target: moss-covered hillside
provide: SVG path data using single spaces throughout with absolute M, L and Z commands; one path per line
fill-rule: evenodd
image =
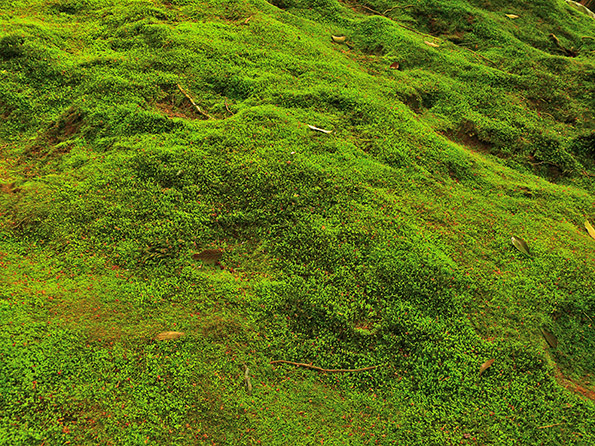
M 558 0 L 2 0 L 0 8 L 0 445 L 365 445 L 595 445 L 595 239 L 585 230 L 586 219 L 595 225 L 595 20 Z M 154 340 L 162 332 L 184 332 L 174 340 Z M 529 255 L 512 245 L 512 236 L 526 241 Z M 316 368 L 367 370 L 331 373 Z

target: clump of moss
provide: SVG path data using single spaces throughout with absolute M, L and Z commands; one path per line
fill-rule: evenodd
M 173 1 L 52 1 L 19 2 L 1 19 L 12 31 L 0 35 L 0 253 L 1 311 L 0 374 L 10 377 L 0 387 L 0 437 L 13 444 L 74 442 L 131 444 L 211 441 L 218 444 L 376 441 L 414 444 L 470 442 L 544 444 L 593 439 L 593 404 L 579 395 L 591 395 L 594 333 L 591 324 L 593 277 L 592 241 L 583 226 L 593 209 L 593 58 L 584 39 L 593 24 L 568 12 L 562 3 L 545 0 L 523 5 L 508 1 L 350 2 L 297 0 L 279 2 Z M 269 363 L 278 359 L 330 369 L 367 369 L 347 374 L 315 374 L 313 370 Z M 163 331 L 184 331 L 184 338 L 156 344 L 150 340 Z M 513 235 L 528 242 L 531 257 L 519 253 L 510 242 Z M 217 251 L 217 263 L 200 261 L 203 251 Z M 577 54 L 561 53 L 548 34 Z M 558 340 L 555 348 L 542 337 L 543 328 Z M 479 375 L 480 365 L 492 360 L 492 366 Z

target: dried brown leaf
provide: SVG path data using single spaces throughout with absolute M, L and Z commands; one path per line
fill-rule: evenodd
M 167 331 L 165 332 L 160 333 L 154 337 L 154 340 L 158 341 L 169 340 L 174 340 L 184 336 L 184 332 Z
M 396 69 L 397 71 L 400 67 L 400 64 L 397 62 L 393 62 L 390 66 L 391 69 Z
M 529 248 L 526 242 L 522 239 L 518 237 L 513 236 L 511 239 L 513 245 L 520 251 L 527 255 L 531 255 L 530 254 Z
M 482 373 L 492 366 L 495 361 L 495 359 L 489 359 L 480 366 L 479 375 L 480 377 L 482 374 Z
M 554 349 L 557 347 L 558 343 L 556 336 L 551 333 L 548 331 L 542 328 L 541 330 L 542 334 L 544 337 L 549 346 Z
M 215 263 L 219 261 L 223 255 L 223 251 L 219 249 L 206 249 L 199 253 L 194 253 L 191 257 L 195 260 L 200 260 L 206 263 Z

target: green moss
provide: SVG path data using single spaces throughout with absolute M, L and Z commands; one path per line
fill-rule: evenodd
M 436 444 L 476 442 L 486 444 L 590 444 L 595 433 L 593 401 L 581 396 L 593 391 L 593 241 L 584 229 L 584 220 L 593 218 L 593 86 L 592 22 L 560 2 L 444 1 L 342 3 L 335 1 L 56 1 L 2 2 L 0 42 L 0 292 L 0 386 L 0 444 L 156 444 L 317 444 Z M 331 369 L 379 367 L 357 373 L 329 374 L 269 361 L 280 359 Z M 214 265 L 192 256 L 206 249 L 221 249 L 221 260 Z M 178 341 L 151 341 L 158 332 L 185 331 Z M 531 257 L 518 252 L 510 242 L 512 235 L 528 241 Z M 557 337 L 557 348 L 548 347 L 542 329 Z M 495 363 L 479 376 L 479 366 L 491 358 Z M 332 42 L 331 35 L 346 35 L 345 43 Z M 248 393 L 245 366 L 253 391 Z

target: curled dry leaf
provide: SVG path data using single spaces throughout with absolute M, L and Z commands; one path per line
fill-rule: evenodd
M 195 253 L 191 256 L 195 260 L 200 260 L 206 263 L 215 263 L 219 261 L 223 255 L 223 251 L 218 249 L 206 249 L 199 253 Z
M 346 36 L 338 36 L 332 35 L 332 40 L 337 43 L 344 43 L 346 40 Z
M 172 340 L 174 340 L 184 336 L 184 332 L 167 331 L 157 334 L 154 338 L 155 341 Z
M 428 41 L 424 41 L 425 44 L 432 47 L 437 48 L 439 47 L 439 45 L 435 43 Z
M 516 19 L 520 17 L 521 16 L 519 16 L 515 14 L 505 14 L 505 16 L 511 19 Z
M 480 366 L 479 375 L 480 376 L 481 376 L 483 372 L 492 366 L 495 361 L 495 359 L 489 359 Z
M 327 134 L 333 133 L 332 132 L 331 130 L 327 130 L 323 129 L 310 125 L 307 126 L 311 129 L 311 130 L 321 132 Z
M 249 369 L 246 364 L 243 364 L 245 369 L 244 381 L 245 381 L 248 394 L 251 394 L 252 392 L 252 386 L 250 377 L 249 373 Z
M 399 70 L 400 66 L 401 65 L 397 62 L 393 62 L 390 66 L 391 69 Z
M 595 230 L 588 220 L 586 220 L 585 223 L 585 227 L 590 235 L 591 237 L 595 239 Z
M 518 237 L 513 236 L 511 239 L 513 245 L 520 251 L 527 255 L 531 255 L 530 254 L 529 248 L 526 242 L 522 239 Z

